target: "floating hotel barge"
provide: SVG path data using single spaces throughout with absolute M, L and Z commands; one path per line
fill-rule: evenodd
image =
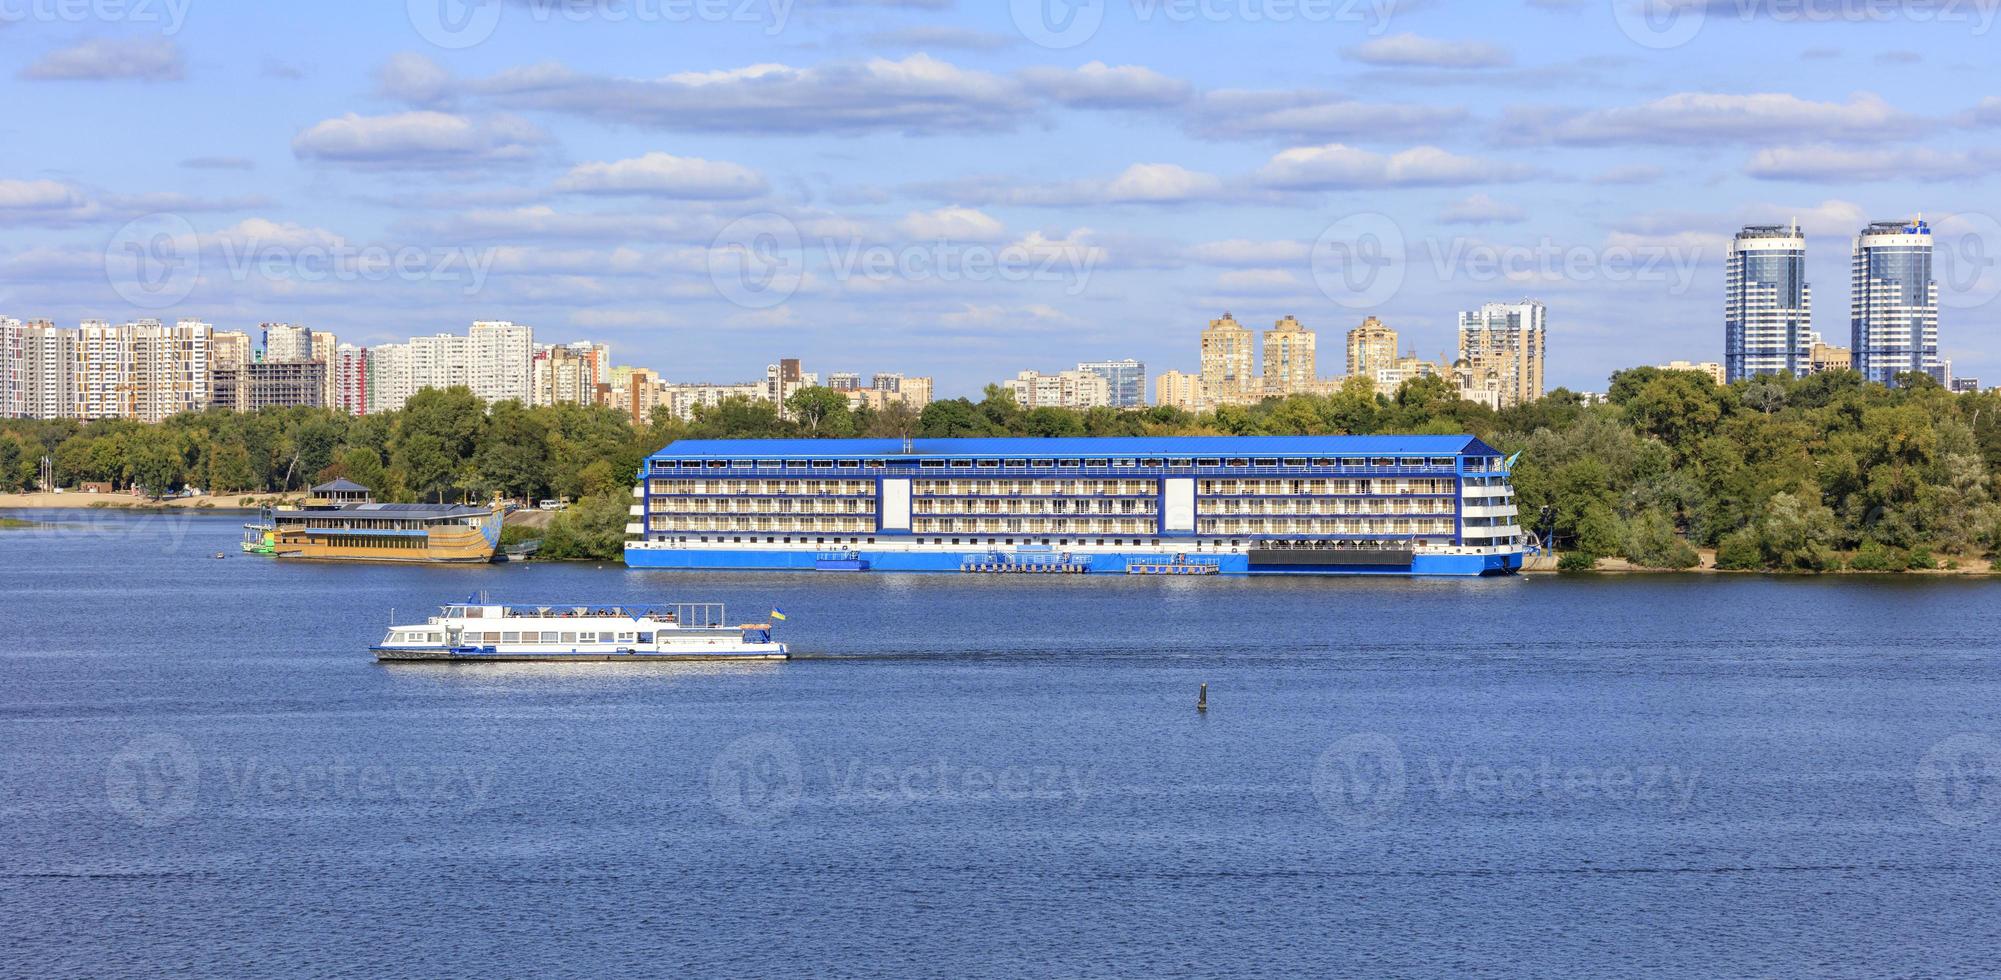
M 492 561 L 499 541 L 504 514 L 499 507 L 374 503 L 368 489 L 344 479 L 313 488 L 300 509 L 268 511 L 263 525 L 246 525 L 244 551 L 280 558 L 337 561 L 436 563 L 483 563 Z
M 625 556 L 633 568 L 1169 574 L 1350 574 L 1452 576 L 1502 575 L 1520 570 L 1526 549 L 1505 457 L 1471 436 L 1341 436 L 1022 439 L 678 441 L 646 459 L 636 488 Z

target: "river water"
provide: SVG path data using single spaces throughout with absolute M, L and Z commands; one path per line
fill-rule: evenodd
M 1186 580 L 644 573 L 583 564 L 412 568 L 283 564 L 236 554 L 239 517 L 43 513 L 55 526 L 0 534 L 0 972 L 27 975 L 1048 975 L 1975 974 L 2001 966 L 2001 582 L 1675 576 L 1482 580 Z M 478 591 L 513 602 L 725 601 L 744 620 L 782 605 L 795 661 L 757 665 L 375 665 L 366 651 L 393 614 L 405 620 Z

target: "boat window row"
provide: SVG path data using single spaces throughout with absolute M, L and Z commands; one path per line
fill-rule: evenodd
M 1199 469 L 1229 468 L 1300 469 L 1361 469 L 1456 468 L 1460 458 L 1453 456 L 1428 457 L 1410 456 L 1355 456 L 1347 457 L 1187 457 L 967 458 L 921 459 L 896 458 L 793 460 L 761 459 L 719 460 L 653 460 L 653 472 L 738 470 L 817 471 L 866 470 L 873 471 L 916 464 L 920 470 L 1051 470 L 1092 468 Z M 1500 469 L 1500 457 L 1469 457 L 1468 470 L 1477 459 L 1481 470 Z

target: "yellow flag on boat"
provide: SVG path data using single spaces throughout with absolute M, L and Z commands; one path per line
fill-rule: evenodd
M 788 619 L 782 611 L 775 607 L 770 614 L 771 618 L 775 620 L 782 621 Z

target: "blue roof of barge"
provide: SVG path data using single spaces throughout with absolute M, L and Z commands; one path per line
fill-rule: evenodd
M 651 455 L 651 459 L 846 459 L 931 457 L 1174 456 L 1326 456 L 1359 455 L 1395 456 L 1500 455 L 1497 451 L 1470 435 L 1371 435 L 1359 436 L 1219 436 L 1079 438 L 995 438 L 911 439 L 908 451 L 900 439 L 870 439 L 679 440 Z

